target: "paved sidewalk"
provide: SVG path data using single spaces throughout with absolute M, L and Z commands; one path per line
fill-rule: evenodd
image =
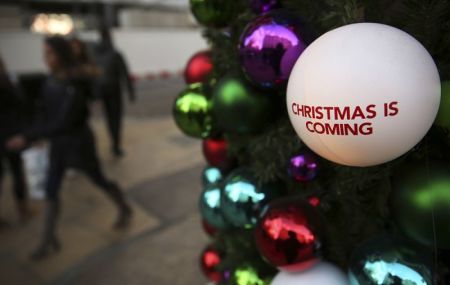
M 9 223 L 8 227 L 0 231 L 0 284 L 16 285 L 67 284 L 111 284 L 202 285 L 206 283 L 198 269 L 198 253 L 208 241 L 202 230 L 196 206 L 200 188 L 200 172 L 204 164 L 200 150 L 200 141 L 187 138 L 176 129 L 170 115 L 171 101 L 183 85 L 179 78 L 140 86 L 140 100 L 138 104 L 129 107 L 125 125 L 125 136 L 126 156 L 118 161 L 109 154 L 109 145 L 103 121 L 96 117 L 93 122 L 96 133 L 99 152 L 107 174 L 120 182 L 126 191 L 135 211 L 132 227 L 127 231 L 118 233 L 111 230 L 111 225 L 115 217 L 115 209 L 108 199 L 80 173 L 66 179 L 62 190 L 63 210 L 59 231 L 63 246 L 61 252 L 39 263 L 29 262 L 28 254 L 35 245 L 40 231 L 42 202 L 33 202 L 35 217 L 25 225 L 19 225 L 16 221 L 11 194 L 8 190 L 10 183 L 6 181 L 4 194 L 1 201 L 2 215 Z

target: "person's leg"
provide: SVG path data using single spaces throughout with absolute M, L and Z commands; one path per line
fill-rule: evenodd
M 29 218 L 30 212 L 28 207 L 27 196 L 27 189 L 25 179 L 25 174 L 21 154 L 17 152 L 8 153 L 7 158 L 12 174 L 13 180 L 13 187 L 17 205 L 17 209 L 21 220 L 24 221 Z
M 121 135 L 122 113 L 122 102 L 119 94 L 111 94 L 103 99 L 104 104 L 104 108 L 106 113 L 108 128 L 112 144 L 112 150 L 115 155 L 120 156 L 124 153 L 121 148 Z
M 65 167 L 61 164 L 56 163 L 53 159 L 50 159 L 50 166 L 48 172 L 46 186 L 46 200 L 45 205 L 43 229 L 40 243 L 30 257 L 34 260 L 38 260 L 47 256 L 50 252 L 51 249 L 56 251 L 60 249 L 60 245 L 56 233 L 56 225 L 59 215 L 60 210 L 59 193 L 64 175 Z
M 110 96 L 109 96 L 107 97 L 102 98 L 103 108 L 104 114 L 106 121 L 107 128 L 109 133 L 109 136 L 111 141 L 111 145 L 114 145 L 113 124 L 112 115 L 113 111 L 111 107 L 110 98 Z
M 117 94 L 113 102 L 114 118 L 113 117 L 114 131 L 114 135 L 115 139 L 114 143 L 113 148 L 114 153 L 119 156 L 123 155 L 122 144 L 122 111 L 123 107 L 122 104 L 121 95 Z
M 90 163 L 90 165 L 82 169 L 95 185 L 96 185 L 105 192 L 115 204 L 118 210 L 118 216 L 112 228 L 118 229 L 122 229 L 128 227 L 131 219 L 132 213 L 131 207 L 127 203 L 122 191 L 117 184 L 111 181 L 106 178 L 101 170 L 98 161 Z

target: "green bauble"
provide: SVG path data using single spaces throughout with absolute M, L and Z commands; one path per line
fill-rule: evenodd
M 441 87 L 442 88 L 441 95 L 441 101 L 439 111 L 436 119 L 435 122 L 436 125 L 450 129 L 450 81 L 443 81 Z
M 225 131 L 243 134 L 254 133 L 261 131 L 269 123 L 272 118 L 273 111 L 271 108 L 271 100 L 270 95 L 262 93 L 257 90 L 242 78 L 235 76 L 227 76 L 219 81 L 214 90 L 212 101 L 212 111 L 219 127 Z
M 411 244 L 407 241 L 400 239 L 394 238 L 388 235 L 382 235 L 365 243 L 356 249 L 351 258 L 349 277 L 351 285 L 392 285 L 397 284 L 420 285 L 433 285 L 432 274 L 432 256 L 430 252 L 420 247 L 415 244 Z
M 257 222 L 261 210 L 266 204 L 275 198 L 280 196 L 282 186 L 277 183 L 272 183 L 263 185 L 259 185 L 251 171 L 242 167 L 230 173 L 223 183 L 221 206 L 222 212 L 228 222 L 234 226 L 242 228 L 252 228 Z
M 201 84 L 197 83 L 191 85 L 178 96 L 175 101 L 173 107 L 173 116 L 176 123 L 181 130 L 187 135 L 198 138 L 206 138 L 212 133 L 212 125 L 211 106 L 210 102 L 204 93 Z
M 254 267 L 250 266 L 242 266 L 233 270 L 231 273 L 230 280 L 231 278 L 231 284 L 244 285 L 268 285 L 272 282 L 271 281 L 272 278 L 263 278 Z
M 229 25 L 234 13 L 234 6 L 236 5 L 236 1 L 224 0 L 190 0 L 191 11 L 196 19 L 201 25 L 215 27 L 225 27 Z
M 432 247 L 435 245 L 433 226 L 435 226 L 436 242 L 437 247 L 443 249 L 450 249 L 450 165 L 439 162 L 430 162 L 428 167 L 425 161 L 417 165 L 404 169 L 402 173 L 394 178 L 393 183 L 393 190 L 391 198 L 391 209 L 394 219 L 402 231 L 410 238 L 422 244 Z
M 229 225 L 225 219 L 222 213 L 221 208 L 221 189 L 219 184 L 214 184 L 207 186 L 200 196 L 199 204 L 200 212 L 204 220 L 210 225 L 217 229 L 225 229 L 229 227 Z

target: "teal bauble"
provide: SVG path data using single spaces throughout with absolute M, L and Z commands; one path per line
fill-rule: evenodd
M 207 186 L 201 194 L 199 202 L 199 206 L 201 215 L 206 223 L 217 229 L 222 230 L 228 228 L 229 226 L 228 222 L 225 219 L 222 213 L 221 204 L 221 189 L 219 184 L 214 184 Z
M 212 110 L 214 118 L 219 128 L 225 131 L 240 134 L 246 134 L 257 133 L 261 131 L 270 123 L 273 118 L 272 101 L 270 94 L 266 94 L 256 89 L 241 77 L 237 76 L 226 76 L 217 83 L 213 92 L 212 103 Z
M 236 227 L 243 228 L 251 228 L 256 224 L 262 209 L 269 202 L 281 195 L 282 187 L 279 183 L 271 183 L 260 185 L 251 171 L 245 168 L 241 168 L 234 171 L 227 176 L 223 183 L 222 190 L 222 195 L 221 206 L 222 212 L 229 223 Z
M 203 84 L 197 83 L 188 86 L 184 91 L 182 91 L 176 99 L 173 106 L 173 117 L 180 130 L 187 135 L 197 138 L 207 138 L 213 130 L 213 125 L 211 113 L 211 105 L 209 100 L 204 93 Z
M 442 127 L 449 129 L 450 129 L 450 81 L 445 81 L 441 83 L 441 101 L 440 106 L 437 117 L 435 121 L 435 124 Z
M 365 243 L 356 249 L 352 256 L 350 266 L 349 274 L 351 285 L 434 285 L 432 278 L 432 256 L 430 252 L 417 245 L 405 240 L 400 239 L 387 235 L 381 235 Z
M 390 199 L 392 216 L 400 229 L 407 237 L 431 248 L 437 247 L 441 249 L 450 249 L 450 164 L 442 162 L 432 161 L 428 162 L 424 161 L 420 161 L 419 163 L 411 164 L 404 168 L 398 175 L 394 176 L 392 183 L 392 191 Z
M 202 183 L 204 187 L 206 187 L 219 182 L 223 179 L 223 175 L 221 170 L 219 168 L 211 166 L 207 166 L 203 169 L 202 174 Z
M 228 26 L 233 18 L 234 13 L 234 9 L 236 5 L 236 1 L 224 0 L 190 0 L 190 5 L 191 11 L 198 23 L 205 26 L 212 27 L 224 27 Z

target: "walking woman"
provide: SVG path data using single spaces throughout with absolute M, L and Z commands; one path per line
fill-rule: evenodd
M 32 255 L 32 259 L 40 259 L 48 255 L 52 249 L 57 251 L 60 247 L 55 230 L 60 208 L 59 193 L 66 168 L 73 167 L 82 171 L 113 200 L 119 211 L 118 217 L 114 225 L 117 230 L 128 226 L 131 216 L 131 209 L 126 202 L 121 191 L 118 186 L 103 175 L 96 152 L 94 136 L 88 124 L 89 115 L 87 95 L 79 90 L 85 90 L 83 85 L 87 79 L 79 70 L 75 63 L 69 42 L 62 37 L 54 36 L 46 39 L 44 45 L 44 58 L 50 74 L 43 88 L 42 95 L 42 115 L 32 128 L 20 135 L 12 137 L 6 144 L 9 149 L 18 150 L 35 141 L 45 138 L 50 139 L 50 160 L 46 188 L 46 204 L 43 233 L 41 241 L 39 245 Z

